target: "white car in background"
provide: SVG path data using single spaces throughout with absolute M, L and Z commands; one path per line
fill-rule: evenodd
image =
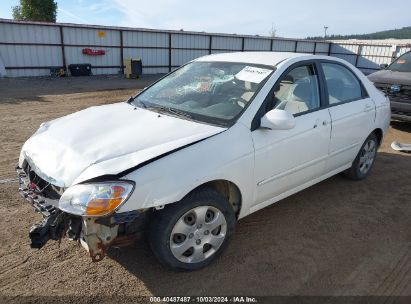
M 206 266 L 222 252 L 234 232 L 237 220 L 343 171 L 350 179 L 361 180 L 367 177 L 373 165 L 377 150 L 387 130 L 390 120 L 390 102 L 358 69 L 338 58 L 303 54 L 262 52 L 245 52 L 210 55 L 194 60 L 166 76 L 126 102 L 94 107 L 42 124 L 39 129 L 23 146 L 17 170 L 20 178 L 20 191 L 45 218 L 42 222 L 33 226 L 30 232 L 32 247 L 40 248 L 50 239 L 58 240 L 65 235 L 82 243 L 94 261 L 102 260 L 109 246 L 128 244 L 140 231 L 145 231 L 154 254 L 162 264 L 175 269 L 194 270 Z

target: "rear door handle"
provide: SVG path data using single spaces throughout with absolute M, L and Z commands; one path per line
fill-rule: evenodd
M 366 104 L 364 108 L 364 111 L 367 112 L 372 110 L 372 105 L 370 104 Z

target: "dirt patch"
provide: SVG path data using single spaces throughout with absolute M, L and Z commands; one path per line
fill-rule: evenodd
M 352 182 L 340 176 L 334 177 L 239 221 L 235 235 L 226 252 L 208 268 L 194 273 L 175 273 L 167 271 L 158 264 L 143 240 L 129 248 L 111 249 L 108 257 L 99 263 L 92 263 L 86 252 L 75 243 L 65 240 L 59 245 L 51 241 L 41 250 L 29 249 L 28 228 L 41 217 L 17 194 L 17 185 L 12 183 L 0 184 L 0 294 L 9 296 L 22 295 L 50 296 L 65 295 L 95 297 L 112 296 L 169 295 L 388 295 L 411 295 L 411 155 L 395 153 L 389 146 L 393 140 L 411 142 L 411 124 L 393 123 L 379 153 L 375 167 L 369 178 L 362 182 Z M 22 144 L 38 127 L 42 122 L 95 105 L 122 101 L 147 84 L 140 80 L 126 80 L 118 78 L 93 78 L 82 79 L 0 80 L 0 138 L 1 144 L 0 179 L 14 178 L 14 169 Z

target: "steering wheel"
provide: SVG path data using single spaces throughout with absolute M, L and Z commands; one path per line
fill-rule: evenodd
M 234 105 L 238 105 L 237 102 L 241 100 L 240 98 L 236 97 L 231 97 L 228 99 L 223 101 L 226 103 L 230 103 Z
M 184 95 L 184 92 L 182 91 L 176 90 L 175 94 L 174 95 L 170 95 L 167 97 L 167 101 L 170 103 L 175 104 L 180 104 L 184 102 L 184 100 L 182 101 L 178 99 Z

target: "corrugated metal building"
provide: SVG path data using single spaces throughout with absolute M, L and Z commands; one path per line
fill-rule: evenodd
M 113 74 L 122 73 L 124 58 L 141 58 L 143 65 L 143 74 L 166 73 L 193 59 L 207 54 L 238 51 L 279 51 L 307 53 L 329 55 L 342 58 L 357 66 L 365 72 L 369 72 L 379 69 L 379 64 L 388 63 L 398 55 L 410 50 L 408 45 L 371 44 L 344 42 L 328 42 L 227 34 L 196 32 L 156 30 L 146 29 L 54 23 L 25 22 L 6 19 L 0 19 L 0 65 L 2 61 L 8 76 L 12 77 L 49 75 L 51 67 L 66 67 L 70 64 L 88 63 L 92 65 L 93 74 Z M 87 55 L 82 52 L 84 48 L 90 48 L 94 50 L 105 50 L 105 55 L 95 56 Z

